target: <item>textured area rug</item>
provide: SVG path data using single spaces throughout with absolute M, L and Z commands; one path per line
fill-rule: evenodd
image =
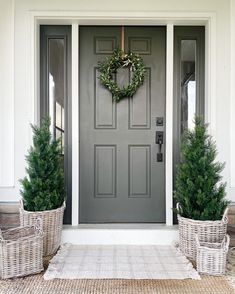
M 44 279 L 48 280 L 56 278 L 59 279 L 200 279 L 200 277 L 189 261 L 173 246 L 159 246 L 155 245 L 149 246 L 111 245 L 90 245 L 86 246 L 80 245 L 64 244 L 50 262 L 48 269 L 44 275 Z
M 0 280 L 0 294 L 234 294 L 234 291 L 223 277 L 213 277 L 205 276 L 200 280 L 190 280 L 192 279 L 184 280 L 114 280 L 110 279 L 102 280 L 83 280 L 79 279 L 75 280 L 64 280 L 58 279 L 47 281 L 44 280 L 41 274 L 33 276 L 4 281 Z

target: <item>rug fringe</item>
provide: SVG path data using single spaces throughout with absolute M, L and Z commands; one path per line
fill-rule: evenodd
M 65 243 L 61 245 L 59 250 L 58 250 L 56 255 L 50 260 L 49 265 L 47 270 L 43 276 L 44 280 L 51 280 L 57 277 L 58 272 L 59 274 L 59 269 L 58 264 L 61 264 L 65 262 L 65 259 L 68 254 L 69 251 L 67 250 L 73 245 L 70 243 Z
M 175 250 L 176 254 L 187 267 L 187 269 L 189 273 L 189 278 L 191 278 L 197 280 L 201 280 L 201 278 L 199 274 L 194 268 L 192 264 L 183 254 L 180 250 L 179 245 L 178 247 L 178 243 L 173 244 L 172 246 Z

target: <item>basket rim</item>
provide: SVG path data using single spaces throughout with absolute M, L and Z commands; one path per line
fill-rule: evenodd
M 38 228 L 33 225 L 28 225 L 26 226 L 21 226 L 14 228 L 8 229 L 1 232 L 0 237 L 0 243 L 5 243 L 10 244 L 17 243 L 25 241 L 28 241 L 29 239 L 36 238 L 42 238 L 44 237 L 44 233 Z M 22 237 L 17 238 L 19 239 L 14 240 L 6 239 L 4 236 L 6 233 L 11 232 L 24 230 L 27 229 L 33 229 L 33 231 L 30 235 Z
M 224 249 L 222 248 L 212 248 L 205 246 L 201 245 L 197 247 L 197 251 L 201 250 L 205 250 L 207 252 L 219 252 L 224 253 Z
M 226 223 L 228 222 L 223 219 L 223 218 L 220 220 L 196 220 L 184 217 L 179 214 L 177 214 L 178 221 L 180 219 L 188 221 L 190 223 L 198 223 L 206 225 L 214 224 L 218 223 L 218 224 L 222 223 Z
M 23 213 L 32 214 L 45 214 L 55 212 L 60 210 L 64 210 L 66 207 L 66 202 L 64 201 L 62 205 L 62 206 L 59 207 L 55 209 L 50 210 L 36 211 L 28 211 L 24 209 L 23 201 L 24 200 L 20 199 L 20 206 L 19 210 L 25 212 Z
M 0 240 L 0 243 L 9 244 L 16 244 L 20 243 L 27 242 L 30 240 L 35 239 L 41 239 L 43 240 L 44 235 L 40 235 L 35 232 L 34 233 L 28 236 L 18 238 L 17 240 L 12 240 L 6 239 Z
M 224 211 L 222 218 L 219 220 L 197 220 L 189 218 L 184 217 L 177 213 L 177 217 L 179 221 L 181 217 L 182 219 L 192 223 L 195 223 L 207 225 L 219 223 L 227 224 L 228 222 L 228 206 L 227 206 Z M 181 206 L 179 202 L 177 202 L 176 206 L 178 210 L 182 207 Z
M 203 250 L 215 252 L 217 251 L 219 252 L 223 252 L 227 253 L 228 251 L 230 241 L 230 237 L 227 233 L 222 241 L 223 242 L 209 242 L 199 241 L 198 236 L 197 234 L 196 237 L 196 246 L 197 250 Z M 218 248 L 209 247 L 209 245 L 214 246 L 222 246 Z

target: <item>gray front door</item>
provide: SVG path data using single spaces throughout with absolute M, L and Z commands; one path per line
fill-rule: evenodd
M 165 144 L 162 146 L 163 162 L 157 162 L 158 145 L 155 144 L 155 131 L 165 131 L 165 40 L 166 32 L 165 27 L 125 27 L 125 51 L 139 53 L 142 57 L 146 66 L 146 78 L 144 84 L 132 98 L 126 98 L 117 103 L 112 102 L 112 95 L 99 83 L 97 66 L 98 62 L 111 55 L 115 48 L 121 47 L 121 27 L 115 26 L 111 27 L 99 26 L 81 26 L 80 31 L 80 76 L 79 80 L 80 90 L 80 122 L 79 127 L 80 133 L 80 223 L 143 222 L 165 222 L 165 156 L 164 152 Z M 119 69 L 116 78 L 119 84 L 127 84 L 129 80 L 129 69 Z M 163 126 L 156 126 L 156 117 L 162 117 L 164 122 Z

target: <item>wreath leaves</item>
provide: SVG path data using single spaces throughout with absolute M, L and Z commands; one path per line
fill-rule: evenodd
M 110 58 L 106 58 L 103 62 L 98 62 L 98 69 L 100 72 L 99 80 L 100 79 L 102 85 L 106 87 L 112 94 L 113 100 L 117 102 L 126 97 L 131 97 L 135 94 L 138 89 L 144 82 L 146 72 L 143 60 L 139 55 L 131 52 L 127 54 L 122 50 L 118 49 L 115 49 L 112 56 Z M 121 89 L 113 78 L 113 74 L 116 73 L 118 68 L 125 68 L 129 67 L 131 72 L 132 72 L 131 76 L 131 81 L 128 86 L 124 86 Z

